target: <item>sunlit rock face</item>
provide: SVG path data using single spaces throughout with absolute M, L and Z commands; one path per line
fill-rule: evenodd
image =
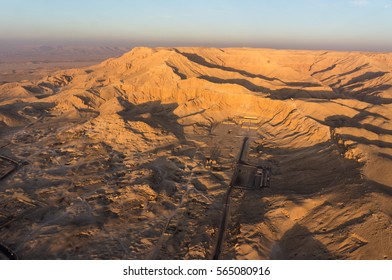
M 172 48 L 136 48 L 120 56 L 90 67 L 59 71 L 39 80 L 6 83 L 0 86 L 0 234 L 2 242 L 24 259 L 211 259 L 217 244 L 225 197 L 244 136 L 251 139 L 247 152 L 247 160 L 271 167 L 271 187 L 255 190 L 233 189 L 230 198 L 230 209 L 220 259 L 390 259 L 392 255 L 390 240 L 392 233 L 391 219 L 392 161 L 392 54 L 309 51 L 290 51 L 262 49 Z

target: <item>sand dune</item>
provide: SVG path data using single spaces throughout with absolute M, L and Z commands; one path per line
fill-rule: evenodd
M 259 190 L 233 190 L 228 224 L 220 259 L 391 259 L 392 170 L 392 54 L 377 53 L 272 50 L 268 49 L 148 48 L 141 47 L 91 67 L 59 71 L 39 80 L 7 83 L 0 86 L 0 154 L 20 163 L 13 172 L 0 181 L 0 241 L 26 259 L 212 259 L 223 208 L 223 197 L 230 181 L 243 136 L 253 137 L 248 158 L 272 167 L 271 188 Z M 13 164 L 5 159 L 0 159 L 1 175 L 8 174 Z M 214 158 L 217 165 L 212 168 L 206 165 L 206 158 Z M 245 123 L 246 115 L 255 121 L 252 125 Z

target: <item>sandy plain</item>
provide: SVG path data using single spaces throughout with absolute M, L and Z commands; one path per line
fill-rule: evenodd
M 0 91 L 0 242 L 13 250 L 23 259 L 211 259 L 214 253 L 223 209 L 223 201 L 244 136 L 252 137 L 248 157 L 272 168 L 270 188 L 251 190 L 234 189 L 231 195 L 229 216 L 219 259 L 392 259 L 392 124 L 392 53 L 275 50 L 269 49 L 167 48 L 148 48 L 140 47 L 98 64 L 46 73 L 42 76 L 2 83 Z M 206 166 L 206 159 L 214 158 L 214 166 Z M 252 125 L 246 125 L 245 117 L 254 119 Z

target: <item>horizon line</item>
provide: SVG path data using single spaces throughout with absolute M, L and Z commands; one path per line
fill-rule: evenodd
M 279 42 L 210 42 L 199 40 L 196 42 L 177 40 L 163 40 L 113 39 L 89 39 L 85 40 L 75 39 L 65 39 L 61 40 L 55 39 L 42 39 L 20 38 L 1 38 L 2 44 L 0 47 L 0 51 L 4 51 L 8 49 L 13 50 L 16 48 L 30 48 L 42 46 L 61 47 L 119 47 L 132 49 L 136 47 L 147 47 L 151 48 L 168 47 L 177 47 L 222 48 L 241 48 L 264 49 L 310 51 L 325 51 L 348 52 L 390 53 L 392 50 L 392 46 L 381 46 L 363 45 L 359 46 L 356 44 L 352 45 L 347 45 L 333 46 L 336 44 L 311 43 Z

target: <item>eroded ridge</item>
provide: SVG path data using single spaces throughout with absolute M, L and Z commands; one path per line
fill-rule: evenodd
M 93 67 L 60 71 L 40 80 L 6 83 L 0 86 L 0 154 L 17 161 L 16 165 L 6 159 L 0 159 L 0 230 L 1 242 L 23 259 L 213 259 L 228 190 L 243 138 L 250 137 L 247 159 L 256 166 L 270 166 L 270 187 L 252 190 L 236 188 L 231 189 L 224 241 L 219 254 L 220 259 L 391 259 L 391 177 L 388 172 L 392 166 L 391 111 L 391 58 L 389 54 L 283 51 L 255 49 L 175 48 L 136 48 L 120 57 L 107 60 Z M 241 176 L 237 185 L 253 185 Z M 256 170 L 252 180 L 268 170 Z M 267 185 L 262 178 L 256 185 Z

